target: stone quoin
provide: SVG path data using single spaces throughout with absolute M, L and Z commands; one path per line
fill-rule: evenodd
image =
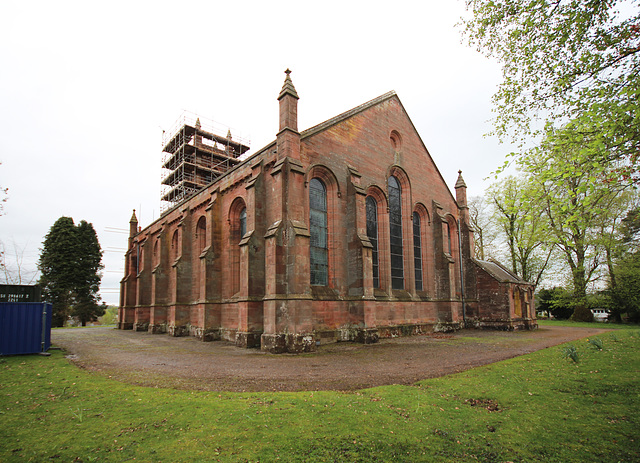
M 498 263 L 477 260 L 474 255 L 473 230 L 469 223 L 465 183 L 459 171 L 453 197 L 396 93 L 392 91 L 299 133 L 297 125 L 298 96 L 288 69 L 279 97 L 279 130 L 274 141 L 242 161 L 228 162 L 228 169 L 195 193 L 175 205 L 150 225 L 141 230 L 133 211 L 119 306 L 119 328 L 195 337 L 204 341 L 227 340 L 241 347 L 257 347 L 272 353 L 314 351 L 319 344 L 338 341 L 375 342 L 380 338 L 454 330 L 467 327 L 513 330 L 537 328 L 532 286 Z M 198 122 L 193 139 L 182 141 L 197 144 Z

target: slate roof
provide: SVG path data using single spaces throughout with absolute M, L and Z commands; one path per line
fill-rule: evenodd
M 474 259 L 474 261 L 477 265 L 488 273 L 497 280 L 501 282 L 506 282 L 520 284 L 533 284 L 526 281 L 519 277 L 495 260 L 485 261 Z

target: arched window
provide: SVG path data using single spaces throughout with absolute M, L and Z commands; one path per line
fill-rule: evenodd
M 404 273 L 403 250 L 402 219 L 401 190 L 398 180 L 392 175 L 388 180 L 389 202 L 390 243 L 391 271 L 392 285 L 392 289 L 404 289 Z
M 240 263 L 241 257 L 241 251 L 239 245 L 246 231 L 246 227 L 247 215 L 246 206 L 242 198 L 236 198 L 233 202 L 230 209 L 229 214 L 230 231 L 229 238 L 229 257 L 231 269 L 230 273 L 231 287 L 231 295 L 236 294 L 240 289 L 240 277 L 241 267 Z
M 198 221 L 196 229 L 196 234 L 198 246 L 198 252 L 201 253 L 205 249 L 206 245 L 206 219 L 203 215 Z
M 246 207 L 241 210 L 239 217 L 240 238 L 241 241 L 242 237 L 246 234 L 246 228 L 247 216 Z
M 154 267 L 158 265 L 159 263 L 159 248 L 160 244 L 159 243 L 160 239 L 158 237 L 155 241 L 153 249 L 153 256 L 152 254 L 153 260 L 153 265 Z
M 179 233 L 177 229 L 173 234 L 172 236 L 171 247 L 171 256 L 174 261 L 179 255 Z
M 366 201 L 366 226 L 367 236 L 372 245 L 372 259 L 373 281 L 373 288 L 380 288 L 379 270 L 378 247 L 378 223 L 377 210 L 378 206 L 376 201 L 372 196 L 367 196 Z
M 447 236 L 446 237 L 446 241 L 445 245 L 447 246 L 447 252 L 448 252 L 450 256 L 452 254 L 452 250 L 451 231 L 451 227 L 448 221 L 446 224 L 446 232 Z
M 418 212 L 413 212 L 413 235 L 414 257 L 415 279 L 415 287 L 416 291 L 423 291 L 423 278 L 422 255 L 421 230 L 421 220 Z
M 141 275 L 139 274 L 143 271 L 144 253 L 144 247 L 138 243 L 137 246 L 137 275 Z
M 327 202 L 326 187 L 318 178 L 312 178 L 309 184 L 310 224 L 310 281 L 311 285 L 328 286 L 328 235 Z

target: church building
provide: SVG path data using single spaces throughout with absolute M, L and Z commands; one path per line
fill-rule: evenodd
M 248 148 L 238 144 L 218 153 L 219 162 L 207 161 L 211 168 L 199 174 L 197 158 L 185 179 L 207 174 L 205 183 L 180 199 L 150 226 L 140 229 L 134 212 L 130 224 L 130 234 L 120 295 L 119 328 L 195 337 L 204 341 L 227 340 L 241 347 L 257 347 L 272 353 L 313 351 L 323 343 L 341 341 L 373 343 L 382 338 L 455 330 L 465 327 L 513 330 L 537 328 L 532 286 L 498 263 L 476 260 L 467 204 L 466 187 L 460 171 L 452 194 L 395 92 L 390 92 L 301 132 L 297 124 L 298 96 L 288 69 L 279 100 L 279 130 L 273 142 L 243 160 L 235 158 Z M 204 146 L 199 122 L 184 138 L 171 141 L 195 152 Z M 216 169 L 224 161 L 224 171 Z

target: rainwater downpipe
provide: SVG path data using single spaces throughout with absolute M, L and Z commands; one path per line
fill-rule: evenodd
M 464 268 L 462 256 L 462 243 L 461 232 L 460 221 L 458 218 L 457 223 L 457 230 L 459 249 L 459 261 L 460 273 L 461 291 L 462 307 L 462 311 L 464 327 L 466 328 L 466 308 L 465 295 L 464 272 Z

